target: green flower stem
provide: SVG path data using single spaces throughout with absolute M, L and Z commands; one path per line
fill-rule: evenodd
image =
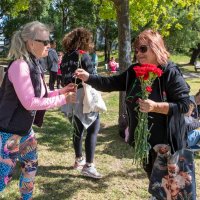
M 134 154 L 133 159 L 135 164 L 138 166 L 142 165 L 143 161 L 148 158 L 149 146 L 148 141 L 150 134 L 149 130 L 148 129 L 148 113 L 143 113 L 139 111 L 138 112 L 138 122 L 137 126 L 135 130 L 134 137 L 135 138 L 134 143 Z M 149 84 L 149 82 L 141 79 L 141 98 L 143 99 L 147 99 L 149 94 L 146 90 L 146 86 L 150 85 Z
M 76 124 L 75 125 L 78 131 L 78 127 L 76 122 L 74 118 L 74 108 L 72 108 L 72 123 L 71 121 L 72 125 Z M 80 59 L 79 60 L 77 69 L 80 68 L 82 68 L 81 64 L 81 60 L 82 56 L 78 58 Z M 77 77 L 75 77 L 74 85 L 75 84 L 76 86 L 77 81 Z M 75 128 L 73 132 L 75 133 L 72 133 L 76 136 L 74 137 L 78 137 L 75 132 Z

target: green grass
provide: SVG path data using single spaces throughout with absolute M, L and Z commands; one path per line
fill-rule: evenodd
M 118 92 L 111 93 L 103 93 L 103 97 L 107 105 L 108 111 L 100 114 L 101 124 L 101 128 L 99 134 L 96 148 L 95 161 L 97 168 L 104 176 L 104 178 L 100 180 L 91 180 L 93 179 L 83 177 L 80 173 L 72 169 L 74 162 L 74 152 L 71 139 L 71 127 L 68 121 L 62 113 L 57 109 L 47 111 L 43 127 L 41 129 L 34 127 L 38 141 L 39 165 L 38 171 L 35 182 L 34 200 L 88 200 L 92 199 L 105 200 L 147 200 L 149 196 L 147 191 L 148 185 L 148 181 L 144 172 L 141 168 L 138 172 L 132 161 L 132 148 L 129 147 L 118 134 Z M 11 183 L 0 195 L 0 199 L 5 200 L 15 200 L 19 199 L 18 185 L 19 169 L 19 165 Z M 200 154 L 198 154 L 195 159 L 196 169 L 196 181 L 198 198 L 200 198 Z M 187 80 L 191 87 L 192 94 L 199 88 L 199 78 L 191 78 Z M 183 57 L 173 57 L 173 59 L 180 60 L 180 64 L 184 64 L 188 63 L 189 58 L 184 56 L 183 63 L 181 63 Z M 184 66 L 183 72 L 193 72 L 192 66 Z M 99 66 L 102 70 L 103 73 L 103 66 Z

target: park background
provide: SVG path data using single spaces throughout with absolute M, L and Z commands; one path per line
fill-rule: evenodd
M 112 56 L 116 57 L 120 65 L 120 71 L 125 70 L 131 63 L 134 55 L 131 52 L 131 42 L 139 32 L 147 28 L 152 28 L 159 31 L 163 36 L 166 42 L 167 47 L 172 55 L 171 59 L 178 64 L 191 88 L 191 94 L 195 94 L 200 87 L 199 70 L 195 70 L 194 64 L 199 61 L 200 47 L 200 0 L 194 0 L 107 0 L 20 0 L 22 1 L 0 0 L 0 32 L 1 36 L 0 59 L 0 65 L 7 65 L 8 61 L 6 57 L 9 47 L 10 39 L 14 31 L 18 29 L 25 23 L 30 21 L 37 20 L 49 24 L 52 30 L 51 37 L 56 40 L 58 45 L 57 50 L 62 50 L 62 39 L 64 34 L 77 27 L 86 27 L 92 31 L 99 59 L 99 63 L 98 70 L 99 74 L 107 76 L 107 72 L 104 66 L 108 59 Z M 82 176 L 77 172 L 72 169 L 74 161 L 74 155 L 71 138 L 72 134 L 71 126 L 66 118 L 57 108 L 47 112 L 45 119 L 44 126 L 40 129 L 34 127 L 37 134 L 39 149 L 39 168 L 36 178 L 36 182 L 34 194 L 34 199 L 39 200 L 47 199 L 58 200 L 72 199 L 81 200 L 97 199 L 102 200 L 106 199 L 115 200 L 125 199 L 128 200 L 146 200 L 150 197 L 147 191 L 148 185 L 148 181 L 143 170 L 137 171 L 133 163 L 133 152 L 131 147 L 125 143 L 123 139 L 118 135 L 118 130 L 121 123 L 121 119 L 119 113 L 124 113 L 124 107 L 123 103 L 124 93 L 113 92 L 111 93 L 103 93 L 103 97 L 107 105 L 108 111 L 100 114 L 101 120 L 101 129 L 98 136 L 98 141 L 96 151 L 95 160 L 98 169 L 105 177 L 100 180 L 93 180 Z M 18 184 L 19 170 L 17 170 L 13 180 L 6 190 L 0 194 L 0 199 L 7 200 L 19 200 Z M 200 154 L 195 155 L 196 173 L 196 179 L 198 199 L 200 199 Z

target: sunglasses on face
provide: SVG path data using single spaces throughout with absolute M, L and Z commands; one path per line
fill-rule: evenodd
M 33 40 L 41 43 L 43 43 L 44 46 L 48 46 L 46 45 L 50 44 L 50 40 L 42 40 L 37 39 Z
M 146 53 L 148 50 L 148 46 L 146 45 L 140 45 L 142 46 L 138 46 L 140 47 L 135 49 L 135 54 L 138 54 L 139 52 L 142 53 Z

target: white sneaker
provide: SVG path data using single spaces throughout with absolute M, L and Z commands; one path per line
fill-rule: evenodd
M 73 168 L 77 170 L 81 171 L 86 163 L 85 159 L 82 157 L 80 158 L 76 158 Z
M 102 177 L 103 176 L 99 173 L 97 171 L 94 165 L 95 164 L 91 164 L 89 167 L 87 164 L 85 164 L 81 172 L 83 175 L 89 177 L 97 179 L 101 179 Z

